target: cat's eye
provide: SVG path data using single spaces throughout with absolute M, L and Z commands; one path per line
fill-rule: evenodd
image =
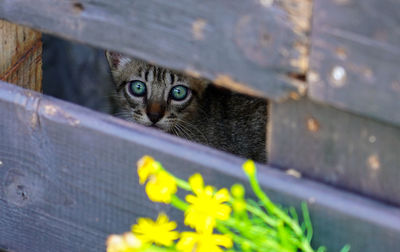
M 184 86 L 180 85 L 176 86 L 171 89 L 171 98 L 178 101 L 184 100 L 187 96 L 189 92 L 188 88 Z
M 146 86 L 144 82 L 138 80 L 134 80 L 129 83 L 129 91 L 132 95 L 137 96 L 144 96 L 146 93 Z

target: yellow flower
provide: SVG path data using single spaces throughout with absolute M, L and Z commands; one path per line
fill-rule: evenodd
M 247 160 L 242 166 L 243 169 L 248 176 L 252 176 L 255 175 L 256 171 L 256 167 L 254 161 L 250 160 Z
M 140 240 L 131 233 L 126 233 L 123 235 L 112 235 L 108 237 L 107 242 L 107 252 L 130 252 L 139 251 L 143 244 Z
M 146 192 L 150 200 L 154 201 L 155 202 L 170 203 L 171 201 L 171 196 L 175 194 L 177 190 L 177 187 L 175 179 L 165 171 L 160 171 L 155 175 L 151 176 L 149 181 L 146 185 Z
M 173 231 L 177 226 L 176 222 L 169 222 L 168 216 L 164 213 L 160 213 L 156 221 L 148 218 L 139 218 L 137 224 L 133 225 L 132 231 L 136 236 L 139 239 L 144 243 L 154 243 L 158 245 L 169 246 L 173 245 L 173 241 L 177 239 L 179 235 L 177 231 Z
M 233 246 L 232 239 L 228 235 L 214 234 L 210 232 L 203 233 L 187 232 L 182 232 L 181 238 L 177 244 L 177 250 L 184 252 L 193 252 L 191 251 L 200 252 L 220 252 L 224 251 L 218 246 L 222 246 L 229 248 Z
M 231 194 L 232 194 L 234 198 L 238 198 L 242 199 L 243 198 L 245 194 L 245 190 L 243 186 L 244 185 L 238 184 L 234 184 L 231 188 Z
M 147 156 L 143 156 L 137 163 L 137 170 L 140 184 L 144 184 L 145 182 L 149 177 L 150 176 L 155 174 L 162 169 L 162 167 L 160 163 L 156 161 L 151 157 L 146 155 Z
M 224 188 L 215 193 L 212 187 L 208 186 L 204 187 L 203 177 L 199 174 L 195 174 L 189 178 L 189 183 L 195 195 L 186 195 L 186 201 L 190 204 L 185 213 L 185 224 L 199 231 L 210 231 L 215 227 L 216 223 L 216 219 L 221 220 L 226 220 L 230 217 L 231 208 L 223 203 L 228 201 L 230 197 L 228 190 Z
M 243 213 L 246 209 L 246 204 L 244 200 L 242 199 L 236 199 L 238 200 L 234 200 L 232 205 L 234 212 L 239 213 Z

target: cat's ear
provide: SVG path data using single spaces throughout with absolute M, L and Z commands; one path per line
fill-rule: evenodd
M 132 61 L 132 59 L 119 53 L 114 52 L 106 51 L 106 57 L 112 71 L 119 71 L 124 68 L 124 66 Z

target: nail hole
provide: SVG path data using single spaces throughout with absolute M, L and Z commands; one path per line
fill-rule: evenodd
M 75 12 L 79 13 L 83 11 L 84 9 L 84 7 L 82 3 L 77 2 L 73 4 L 73 8 Z
M 269 34 L 265 33 L 264 32 L 261 36 L 261 45 L 265 47 L 267 47 L 270 42 L 271 38 Z
M 335 51 L 336 51 L 336 55 L 339 56 L 337 57 L 343 60 L 345 60 L 347 57 L 347 53 L 346 49 L 342 47 L 337 47 Z
M 21 196 L 22 200 L 27 200 L 28 198 L 28 196 L 26 192 L 24 191 L 25 187 L 22 185 L 18 185 L 17 188 L 19 191 L 17 193 Z

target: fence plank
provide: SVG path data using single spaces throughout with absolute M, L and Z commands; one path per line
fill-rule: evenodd
M 398 30 L 400 23 L 398 16 L 400 12 L 400 2 L 396 0 L 388 0 L 384 1 L 376 0 L 353 1 L 347 0 L 341 1 L 315 0 L 314 10 L 311 55 L 311 72 L 309 76 L 310 84 L 309 94 L 311 98 L 318 101 L 394 124 L 400 125 L 400 34 Z
M 173 172 L 184 178 L 195 172 L 202 172 L 207 183 L 222 187 L 246 180 L 239 166 L 243 160 L 157 131 L 94 112 L 1 82 L 0 89 L 0 114 L 3 119 L 0 123 L 0 181 L 0 248 L 23 252 L 61 251 L 104 251 L 104 242 L 107 234 L 127 231 L 138 216 L 155 216 L 162 208 L 174 219 L 182 218 L 181 214 L 167 206 L 150 203 L 138 182 L 134 163 L 144 154 L 153 155 Z M 308 200 L 316 234 L 315 244 L 326 244 L 330 251 L 336 251 L 348 241 L 354 251 L 395 251 L 400 245 L 400 214 L 399 209 L 344 192 L 304 179 L 297 179 L 260 164 L 260 182 L 272 199 L 282 204 L 299 206 L 300 201 Z
M 0 80 L 6 81 L 37 91 L 41 91 L 42 73 L 42 57 L 41 59 L 42 50 L 41 33 L 33 30 L 29 28 L 18 25 L 12 24 L 2 20 L 0 20 Z
M 325 182 L 389 202 L 400 205 L 400 188 L 397 181 L 400 176 L 400 128 L 395 127 L 365 118 L 324 105 L 312 102 L 307 99 L 282 103 L 275 103 L 271 105 L 269 138 L 271 142 L 268 147 L 269 153 L 268 159 L 271 164 L 279 167 L 296 169 L 305 176 Z
M 84 0 L 80 1 L 60 0 L 36 0 L 34 6 L 30 0 L 0 1 L 0 18 L 26 25 L 70 39 L 88 43 L 94 46 L 115 50 L 194 75 L 209 78 L 218 84 L 255 95 L 262 95 L 278 100 L 289 96 L 294 93 L 304 94 L 304 84 L 291 77 L 298 74 L 304 75 L 308 66 L 308 35 L 310 24 L 311 0 L 289 0 L 277 1 L 272 6 L 266 1 L 252 0 L 248 1 L 234 0 L 215 1 L 211 0 L 202 1 L 188 0 L 168 1 L 156 0 L 152 1 L 142 0 L 135 1 L 127 0 Z

